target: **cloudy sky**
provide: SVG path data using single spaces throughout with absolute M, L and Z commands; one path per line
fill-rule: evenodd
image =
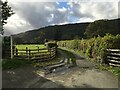
M 51 25 L 58 25 L 71 23 L 90 22 L 100 19 L 114 19 L 118 18 L 118 0 L 100 0 L 102 1 L 96 0 L 58 0 L 31 0 L 27 1 L 23 0 L 8 0 L 9 4 L 12 8 L 14 10 L 15 14 L 11 16 L 8 20 L 8 23 L 4 26 L 5 30 L 5 35 L 17 34 L 18 33 L 26 31 L 43 27 Z

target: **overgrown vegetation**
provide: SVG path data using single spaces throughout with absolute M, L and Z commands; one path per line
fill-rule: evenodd
M 107 64 L 108 62 L 106 59 L 107 53 L 106 49 L 110 48 L 115 49 L 120 49 L 120 35 L 116 35 L 116 36 L 108 34 L 107 33 L 104 37 L 100 37 L 100 36 L 89 39 L 77 40 L 72 40 L 60 41 L 58 42 L 58 46 L 63 47 L 67 47 L 65 48 L 76 50 L 85 54 L 85 57 L 86 55 L 89 59 L 90 58 L 96 62 L 100 64 L 105 64 L 103 63 Z M 117 68 L 118 72 L 119 72 L 119 71 Z
M 107 34 L 106 36 L 102 37 L 98 36 L 96 39 L 95 37 L 90 39 L 78 40 L 72 40 L 60 41 L 58 42 L 58 46 L 63 47 L 67 47 L 65 48 L 72 49 L 82 51 L 84 53 L 90 58 L 94 58 L 95 60 L 102 59 L 100 60 L 105 60 L 106 58 L 106 49 L 111 48 L 113 49 L 114 48 L 120 49 L 120 35 L 112 36 L 114 35 Z
M 108 70 L 112 72 L 115 74 L 120 77 L 120 68 L 116 67 L 113 67 Z
M 60 50 L 66 54 L 66 58 L 68 59 L 68 64 L 70 64 L 70 63 L 74 65 L 76 65 L 76 59 L 73 53 L 70 52 L 66 50 L 58 48 L 60 49 Z
M 55 59 L 49 61 L 41 62 L 32 61 L 32 65 L 35 67 L 41 67 L 39 68 L 43 67 L 56 64 L 56 63 L 60 62 L 61 58 L 60 57 L 56 57 Z

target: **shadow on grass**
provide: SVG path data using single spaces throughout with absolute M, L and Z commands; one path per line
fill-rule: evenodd
M 71 50 L 64 48 L 59 47 L 61 48 L 58 49 L 65 51 L 66 51 L 73 54 L 72 57 L 73 55 L 75 59 L 76 57 L 77 61 L 78 59 L 81 60 L 85 60 L 85 58 L 80 56 L 79 54 L 75 54 L 77 53 L 73 50 Z

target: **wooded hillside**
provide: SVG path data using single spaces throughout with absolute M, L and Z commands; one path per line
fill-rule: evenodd
M 68 40 L 77 39 L 86 38 L 86 37 L 85 33 L 89 25 L 93 23 L 95 23 L 99 20 L 96 21 L 87 23 L 79 23 L 71 24 L 61 25 L 49 26 L 41 28 L 34 30 L 32 30 L 25 32 L 19 34 L 13 35 L 14 43 L 18 44 L 27 43 L 27 44 L 30 43 L 43 43 L 44 41 L 44 39 L 55 40 Z M 99 32 L 97 33 L 96 31 L 95 35 L 96 37 L 96 32 L 98 36 L 101 32 L 105 34 L 102 35 L 105 35 L 107 33 L 114 34 L 112 35 L 120 34 L 120 31 L 118 27 L 119 27 L 120 19 L 115 19 L 113 20 L 107 20 L 105 23 L 105 25 L 100 25 L 102 26 L 100 28 L 102 28 L 99 34 Z M 99 22 L 98 24 L 95 25 L 95 27 L 98 27 L 100 26 Z M 93 33 L 93 31 L 90 32 Z M 100 29 L 98 28 L 95 31 L 98 29 Z

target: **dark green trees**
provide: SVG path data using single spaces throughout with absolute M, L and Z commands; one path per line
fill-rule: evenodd
M 87 28 L 86 29 L 85 33 L 83 34 L 85 34 L 87 38 L 97 37 L 98 36 L 102 36 L 102 37 L 106 35 L 106 33 L 109 33 L 115 35 L 119 33 L 118 30 L 119 32 L 118 27 L 118 23 L 119 22 L 110 20 L 104 19 L 100 20 L 97 20 L 89 24 Z

